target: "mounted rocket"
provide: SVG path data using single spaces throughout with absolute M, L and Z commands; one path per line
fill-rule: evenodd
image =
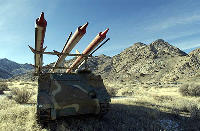
M 88 46 L 83 52 L 82 54 L 84 55 L 88 55 L 102 42 L 106 37 L 106 35 L 109 29 L 106 29 L 104 32 L 100 32 L 92 41 Z M 77 68 L 84 60 L 85 59 L 84 56 L 79 56 L 75 61 L 66 72 L 69 73 L 73 70 Z
M 97 35 L 83 52 L 81 55 L 77 50 L 77 54 L 69 54 L 71 51 L 84 35 L 86 33 L 86 29 L 88 25 L 88 22 L 82 26 L 79 26 L 73 35 L 72 36 L 72 32 L 70 35 L 62 51 L 60 52 L 58 52 L 54 50 L 54 52 L 44 52 L 46 48 L 47 47 L 43 48 L 43 47 L 45 35 L 46 30 L 47 22 L 44 17 L 44 13 L 42 12 L 39 18 L 36 19 L 35 28 L 35 49 L 29 46 L 29 47 L 34 54 L 35 62 L 35 66 L 34 64 L 35 70 L 35 72 L 37 75 L 42 72 L 43 59 L 43 54 L 47 54 L 56 55 L 58 56 L 58 59 L 50 71 L 53 71 L 54 73 L 54 69 L 60 69 L 65 67 L 60 67 L 64 60 L 65 60 L 66 56 L 77 56 L 77 58 L 73 64 L 68 68 L 66 72 L 69 73 L 73 70 L 77 69 L 77 68 L 86 58 L 90 56 L 105 43 L 109 40 L 109 39 L 104 42 L 97 48 L 96 47 L 106 38 L 106 35 L 109 29 L 107 29 L 103 32 L 101 32 Z M 97 49 L 95 50 L 94 50 L 95 48 Z
M 88 22 L 82 26 L 79 26 L 69 41 L 67 41 L 61 53 L 66 53 L 66 54 L 71 52 L 71 51 L 80 40 L 84 35 L 86 33 L 86 29 L 88 25 Z M 60 55 L 57 61 L 54 66 L 54 67 L 58 67 L 62 64 L 65 59 L 67 55 Z
M 39 18 L 36 19 L 35 30 L 35 51 L 38 52 L 44 52 L 44 51 L 46 48 L 47 47 L 43 48 L 44 39 L 46 30 L 47 22 L 44 18 L 44 13 L 42 12 Z M 36 73 L 40 72 L 41 68 L 42 68 L 43 60 L 43 54 L 39 53 L 35 53 L 35 71 Z

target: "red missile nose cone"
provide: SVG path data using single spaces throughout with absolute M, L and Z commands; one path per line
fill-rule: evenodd
M 101 32 L 101 36 L 105 37 L 109 29 L 108 27 L 104 32 Z
M 81 26 L 77 29 L 84 34 L 86 33 L 86 29 L 88 25 L 88 22 L 82 26 Z
M 39 18 L 39 21 L 44 21 L 44 12 L 42 12 Z
M 44 18 L 44 13 L 43 11 L 38 19 L 36 19 L 36 24 L 43 27 L 46 27 L 47 23 L 45 19 Z
M 80 29 L 82 30 L 86 30 L 87 27 L 89 23 L 87 21 L 87 23 L 83 25 Z

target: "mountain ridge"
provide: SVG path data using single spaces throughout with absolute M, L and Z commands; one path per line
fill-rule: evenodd
M 23 74 L 32 69 L 34 68 L 29 64 L 25 63 L 26 64 L 19 64 L 13 61 L 6 59 L 8 58 L 3 58 L 1 59 L 0 60 L 0 78 L 6 79 L 16 76 L 20 74 Z
M 105 81 L 119 81 L 140 82 L 165 82 L 174 81 L 182 79 L 191 78 L 200 74 L 199 70 L 200 64 L 200 58 L 199 54 L 200 50 L 197 49 L 192 52 L 188 54 L 176 47 L 166 42 L 162 39 L 158 39 L 149 44 L 145 44 L 140 42 L 138 42 L 127 48 L 118 54 L 112 57 L 104 55 L 103 54 L 95 57 L 89 58 L 88 61 L 89 69 L 93 71 L 94 73 L 102 76 Z M 62 64 L 69 67 L 75 59 L 74 57 L 73 59 L 67 60 Z M 29 71 L 29 75 L 25 74 L 20 76 L 22 79 L 24 75 L 24 77 L 31 78 L 32 73 Z M 59 72 L 65 72 L 65 70 L 59 70 Z M 83 70 L 84 65 L 79 68 Z M 49 64 L 53 66 L 53 63 Z

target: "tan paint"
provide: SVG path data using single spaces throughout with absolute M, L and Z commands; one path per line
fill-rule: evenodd
M 95 113 L 98 114 L 99 114 L 100 110 L 99 100 L 98 99 L 94 99 L 95 103 L 96 101 L 97 109 Z
M 54 104 L 55 109 L 56 108 L 60 108 L 59 109 L 61 108 L 58 104 L 55 99 L 55 95 L 61 91 L 61 86 L 55 79 L 55 84 L 57 88 L 57 89 L 52 92 L 53 98 L 52 96 L 52 100 Z M 51 74 L 50 75 L 51 80 L 53 80 L 53 78 Z
M 83 91 L 83 92 L 88 93 L 88 91 L 84 89 L 79 85 L 73 85 L 73 86 L 78 88 Z
M 80 111 L 79 110 L 79 104 L 72 104 L 70 105 L 65 106 L 61 109 L 70 108 L 75 108 L 76 112 Z

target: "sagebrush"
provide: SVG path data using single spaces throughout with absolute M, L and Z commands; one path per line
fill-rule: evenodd
M 4 93 L 2 92 L 4 91 L 8 91 L 9 90 L 8 85 L 8 84 L 4 82 L 0 82 L 0 94 Z
M 28 102 L 31 97 L 32 97 L 33 93 L 25 88 L 14 88 L 11 92 L 12 98 L 18 103 L 23 104 Z
M 183 85 L 183 86 L 179 88 L 179 92 L 184 96 L 197 96 L 195 97 L 200 96 L 200 85 L 198 84 L 187 84 Z
M 116 96 L 117 94 L 117 89 L 116 89 L 112 87 L 107 87 L 107 90 L 110 96 Z

